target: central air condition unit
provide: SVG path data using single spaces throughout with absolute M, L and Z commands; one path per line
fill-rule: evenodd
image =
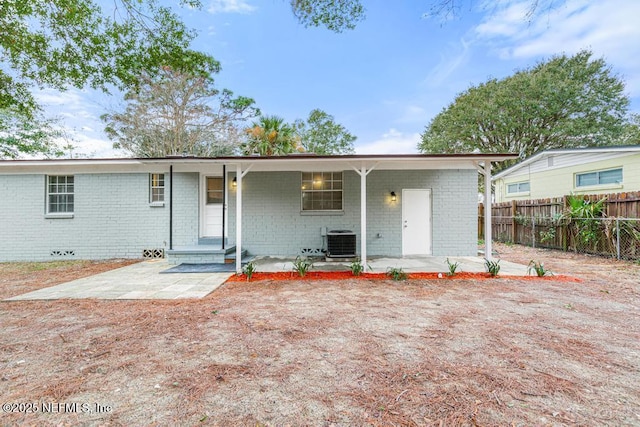
M 332 230 L 327 233 L 327 258 L 356 258 L 356 235 L 350 230 Z

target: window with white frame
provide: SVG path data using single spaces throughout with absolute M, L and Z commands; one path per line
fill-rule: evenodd
M 524 182 L 512 183 L 507 185 L 507 194 L 528 193 L 530 190 L 530 182 L 528 181 L 522 181 Z
M 150 176 L 150 203 L 160 203 L 164 202 L 165 182 L 164 178 L 164 174 L 152 173 Z
M 47 214 L 74 213 L 74 176 L 55 176 L 47 176 L 47 187 L 46 191 L 47 203 Z
M 343 172 L 303 172 L 302 175 L 301 193 L 302 201 L 301 200 L 302 211 L 341 211 L 343 208 Z
M 584 173 L 577 173 L 575 176 L 575 187 L 583 187 L 599 185 L 616 184 L 621 184 L 623 179 L 622 168 L 617 168 L 615 169 L 603 170 Z

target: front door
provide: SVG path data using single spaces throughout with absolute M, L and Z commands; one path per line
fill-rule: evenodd
M 402 194 L 402 239 L 403 255 L 431 255 L 431 190 L 425 189 L 403 189 Z
M 203 218 L 202 237 L 222 237 L 224 196 L 223 177 L 218 177 L 206 176 L 204 179 L 204 185 Z

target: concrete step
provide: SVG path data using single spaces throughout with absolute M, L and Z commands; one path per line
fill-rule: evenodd
M 215 263 L 222 264 L 235 261 L 236 250 L 235 245 L 221 250 L 220 245 L 194 245 L 192 246 L 175 247 L 174 249 L 166 251 L 166 258 L 170 264 L 204 264 Z M 242 250 L 243 258 L 246 254 L 246 250 Z

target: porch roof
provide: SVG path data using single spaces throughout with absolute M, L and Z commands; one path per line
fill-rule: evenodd
M 20 173 L 45 172 L 54 170 L 58 173 L 67 171 L 88 172 L 94 171 L 115 172 L 144 171 L 159 165 L 174 166 L 175 171 L 192 171 L 207 170 L 212 167 L 226 165 L 240 165 L 242 169 L 251 164 L 251 171 L 317 171 L 346 170 L 354 168 L 373 167 L 378 170 L 437 169 L 475 169 L 480 163 L 491 162 L 499 162 L 510 159 L 515 159 L 518 155 L 507 153 L 497 154 L 396 154 L 374 155 L 330 155 L 296 154 L 281 156 L 233 156 L 211 157 L 175 156 L 156 158 L 107 158 L 85 159 L 40 159 L 0 160 L 0 173 Z

